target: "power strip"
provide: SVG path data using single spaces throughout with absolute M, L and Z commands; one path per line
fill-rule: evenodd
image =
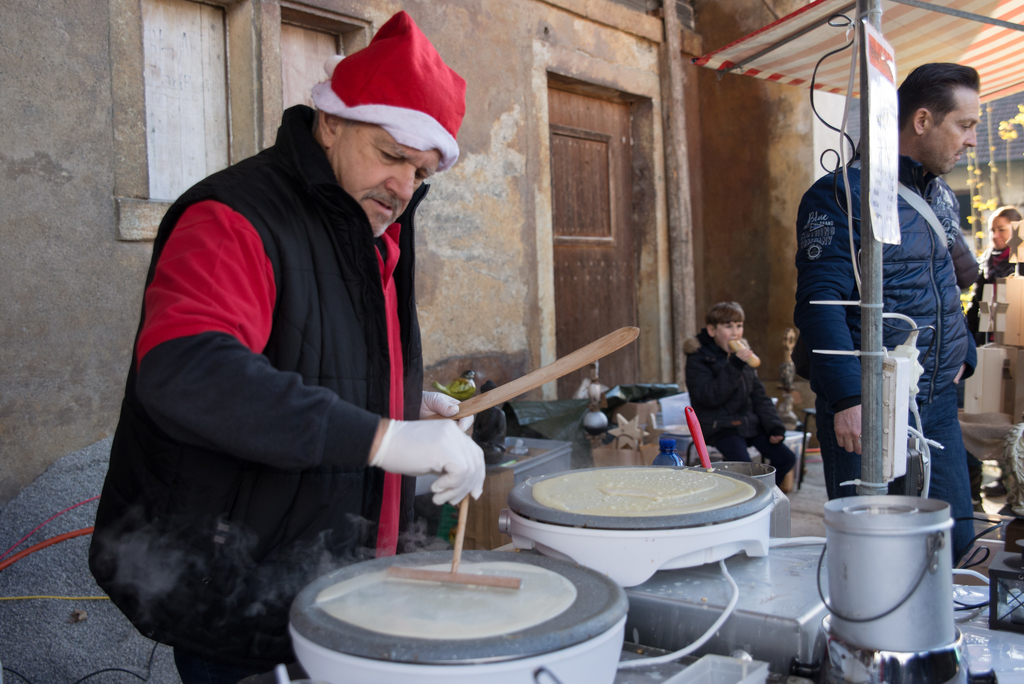
M 906 474 L 907 464 L 909 397 L 911 366 L 911 359 L 903 356 L 888 356 L 883 359 L 882 384 L 882 468 L 883 481 L 887 482 Z

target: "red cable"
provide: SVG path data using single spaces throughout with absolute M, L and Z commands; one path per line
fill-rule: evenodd
M 18 546 L 33 535 L 38 530 L 51 521 L 63 514 L 77 507 L 100 498 L 99 495 L 82 501 L 67 508 L 53 515 L 49 518 L 41 523 L 8 549 L 2 554 L 0 554 L 0 561 L 9 554 Z
M 93 533 L 94 527 L 88 527 L 74 531 L 61 534 L 31 546 L 8 559 L 0 563 L 0 572 L 19 560 L 24 557 L 49 546 L 69 539 Z

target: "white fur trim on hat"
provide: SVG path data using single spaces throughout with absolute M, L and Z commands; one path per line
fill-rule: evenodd
M 455 139 L 441 124 L 428 114 L 417 110 L 386 105 L 364 105 L 349 107 L 338 97 L 331 87 L 330 80 L 314 85 L 312 92 L 312 100 L 321 111 L 347 119 L 381 126 L 399 143 L 421 151 L 438 150 L 442 156 L 437 171 L 445 171 L 455 164 L 459 156 L 459 148 Z
M 328 79 L 330 80 L 337 65 L 344 59 L 344 55 L 334 55 L 325 60 L 324 69 Z

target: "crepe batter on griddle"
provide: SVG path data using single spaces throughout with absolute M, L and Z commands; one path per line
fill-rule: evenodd
M 556 572 L 523 563 L 503 562 L 461 564 L 459 572 L 518 577 L 523 581 L 519 590 L 480 586 L 388 578 L 384 571 L 365 574 L 344 580 L 321 591 L 317 596 L 316 605 L 334 618 L 371 631 L 405 637 L 429 639 L 479 639 L 523 630 L 555 617 L 570 607 L 578 593 L 572 582 Z M 421 569 L 448 571 L 451 565 L 430 565 Z
M 701 471 L 650 467 L 646 468 L 615 468 L 579 471 L 542 481 L 533 487 L 532 494 L 536 502 L 549 508 L 578 514 L 604 516 L 660 516 L 704 512 L 738 504 L 755 496 L 755 489 L 747 483 L 717 474 Z

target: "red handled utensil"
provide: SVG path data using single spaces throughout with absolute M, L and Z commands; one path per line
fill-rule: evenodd
M 700 424 L 692 407 L 688 406 L 684 410 L 688 427 L 700 460 L 705 469 L 711 469 L 711 464 L 705 441 L 702 434 Z

